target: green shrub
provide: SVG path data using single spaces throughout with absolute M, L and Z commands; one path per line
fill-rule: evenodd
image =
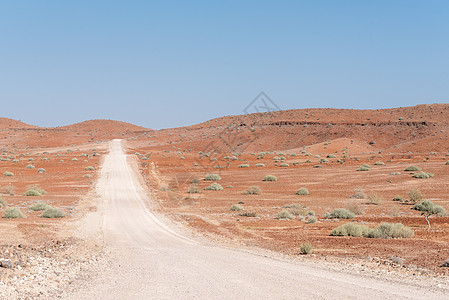
M 245 193 L 243 194 L 250 195 L 259 195 L 261 193 L 261 189 L 257 186 L 251 186 L 243 192 Z
M 30 208 L 30 210 L 37 211 L 42 211 L 52 207 L 45 203 L 37 203 L 33 205 Z
M 432 173 L 422 172 L 422 171 L 413 175 L 413 178 L 423 179 L 427 179 L 432 177 L 435 175 Z
M 284 220 L 291 220 L 295 218 L 293 214 L 292 215 L 289 211 L 285 210 L 282 210 L 282 211 L 278 213 L 277 218 L 277 219 Z
M 266 175 L 263 180 L 264 181 L 277 181 L 277 177 L 273 175 Z
M 29 169 L 35 169 L 35 166 L 31 164 L 28 165 L 24 168 Z
M 76 158 L 72 158 L 72 161 L 78 161 L 78 159 Z
M 62 218 L 66 215 L 64 211 L 59 208 L 49 208 L 45 210 L 41 217 L 46 218 Z
M 413 204 L 415 204 L 422 201 L 423 200 L 423 196 L 421 192 L 417 189 L 411 189 L 408 194 L 409 198 L 409 202 Z
M 445 165 L 449 165 L 449 161 L 446 161 Z
M 403 198 L 402 197 L 398 195 L 399 196 L 395 196 L 393 199 L 393 201 L 397 201 L 402 202 L 403 200 Z
M 370 166 L 366 164 L 364 164 L 358 168 L 357 171 L 368 171 L 370 170 Z
M 3 172 L 5 173 L 2 175 L 7 176 L 9 177 L 14 176 L 14 173 L 6 171 L 7 172 Z
M 377 166 L 378 165 L 385 165 L 385 163 L 380 161 L 376 162 L 373 164 Z
M 86 174 L 82 176 L 85 178 L 91 178 L 94 176 L 90 174 Z
M 310 243 L 307 243 L 300 245 L 300 250 L 301 254 L 307 255 L 308 254 L 312 252 L 313 248 L 313 247 Z
M 265 167 L 265 164 L 261 163 L 259 163 L 254 166 L 256 167 Z
M 248 217 L 256 217 L 257 215 L 257 213 L 255 212 L 243 212 L 239 213 L 239 216 Z
M 317 218 L 314 216 L 310 216 L 307 218 L 307 222 L 306 223 L 310 224 L 315 223 L 317 222 Z
M 223 190 L 223 188 L 220 184 L 216 183 L 213 183 L 207 187 L 203 188 L 206 190 L 210 190 L 215 191 Z
M 0 207 L 6 207 L 7 205 L 6 199 L 5 201 L 3 198 L 0 198 Z
M 242 164 L 237 167 L 242 168 L 247 168 L 251 166 L 248 164 Z
M 43 168 L 39 168 L 38 171 L 38 173 L 42 173 L 41 174 L 46 172 L 47 171 Z
M 23 218 L 25 217 L 23 213 L 21 212 L 19 208 L 14 207 L 10 207 L 6 209 L 4 213 L 3 218 L 12 219 L 19 218 Z
M 413 237 L 414 233 L 411 229 L 405 226 L 401 223 L 389 223 L 383 222 L 377 227 L 369 231 L 366 236 L 370 238 L 380 238 L 384 239 L 389 238 L 406 238 Z
M 340 209 L 335 209 L 330 215 L 331 218 L 344 219 L 350 219 L 354 218 L 355 214 L 345 209 L 339 208 Z
M 204 179 L 204 180 L 211 181 L 221 180 L 221 177 L 217 174 L 207 174 Z
M 296 195 L 308 195 L 310 194 L 307 188 L 302 187 L 302 188 L 299 189 L 296 193 Z
M 281 162 L 280 167 L 289 167 L 289 164 L 287 163 L 282 163 Z
M 89 171 L 95 170 L 95 168 L 91 166 L 88 166 L 84 168 L 84 170 Z
M 348 223 L 341 225 L 336 228 L 332 229 L 331 236 L 344 236 L 361 237 L 366 236 L 370 230 L 370 228 L 364 225 L 361 225 L 353 223 Z
M 428 200 L 424 200 L 423 202 L 416 204 L 412 207 L 412 209 L 426 213 L 429 215 L 439 215 L 441 216 L 446 214 L 446 211 L 442 206 L 434 204 L 432 201 Z
M 326 156 L 328 157 L 326 158 L 336 158 L 336 155 L 332 154 L 330 154 Z
M 419 167 L 415 166 L 408 166 L 408 167 L 403 170 L 405 171 L 412 172 L 417 171 L 421 171 L 421 169 Z
M 231 206 L 230 211 L 242 211 L 243 209 L 243 207 L 241 205 L 235 204 Z
M 34 188 L 30 189 L 29 189 L 23 194 L 26 196 L 42 196 L 42 193 L 38 190 Z

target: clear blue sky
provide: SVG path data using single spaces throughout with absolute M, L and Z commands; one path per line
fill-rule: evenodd
M 0 0 L 0 90 L 1 116 L 18 119 L 35 125 L 59 126 L 94 118 L 117 119 L 156 129 L 193 124 L 223 115 L 240 114 L 248 103 L 261 91 L 265 91 L 282 109 L 317 107 L 352 108 L 384 108 L 429 103 L 449 102 L 449 1 L 378 0 L 366 1 L 145 1 L 14 1 Z

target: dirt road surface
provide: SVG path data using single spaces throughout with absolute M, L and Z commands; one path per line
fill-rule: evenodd
M 88 236 L 100 232 L 112 257 L 111 264 L 103 266 L 100 274 L 81 285 L 72 293 L 64 297 L 70 299 L 297 299 L 306 297 L 310 299 L 447 299 L 447 295 L 434 289 L 420 288 L 396 282 L 390 282 L 317 268 L 298 262 L 272 258 L 246 251 L 215 246 L 210 246 L 194 241 L 175 232 L 158 220 L 144 204 L 150 201 L 139 181 L 138 176 L 129 165 L 120 140 L 114 140 L 111 144 L 111 150 L 104 162 L 97 188 L 101 199 L 98 205 L 98 212 L 89 216 L 81 230 Z

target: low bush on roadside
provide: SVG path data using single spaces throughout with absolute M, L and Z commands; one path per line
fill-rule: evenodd
M 35 169 L 35 166 L 31 164 L 28 165 L 24 168 L 29 169 Z
M 243 194 L 248 195 L 259 195 L 261 193 L 261 189 L 257 186 L 251 186 L 243 192 L 245 193 Z
M 289 167 L 289 164 L 287 163 L 282 163 L 281 162 L 280 167 Z
M 282 210 L 282 211 L 278 213 L 277 218 L 277 219 L 284 220 L 291 220 L 295 218 L 295 216 L 288 211 L 286 210 Z
M 417 171 L 421 171 L 421 169 L 419 167 L 415 166 L 409 166 L 405 168 L 404 171 L 412 172 Z
M 37 211 L 43 211 L 49 208 L 50 208 L 52 207 L 45 203 L 37 203 L 33 205 L 30 208 L 30 210 Z
M 46 218 L 62 218 L 66 215 L 64 211 L 59 208 L 55 208 L 49 207 L 51 208 L 46 209 L 42 215 L 41 217 Z
M 90 174 L 86 174 L 82 176 L 85 178 L 91 178 L 94 176 Z
M 301 245 L 300 246 L 300 250 L 301 254 L 306 255 L 312 252 L 313 251 L 313 247 L 310 243 L 306 243 Z
M 217 174 L 207 174 L 204 179 L 204 180 L 209 181 L 214 181 L 221 180 L 221 177 Z
M 213 183 L 207 187 L 203 188 L 206 190 L 210 190 L 215 191 L 223 190 L 223 188 L 220 184 L 216 183 Z
M 373 164 L 377 166 L 380 165 L 385 165 L 385 163 L 380 161 L 378 161 Z
M 241 205 L 235 204 L 231 206 L 230 211 L 242 211 L 243 209 L 243 207 Z
M 300 188 L 296 193 L 296 195 L 308 195 L 310 194 L 308 190 L 309 189 L 302 187 L 304 188 Z
M 277 177 L 273 175 L 266 175 L 263 179 L 263 181 L 277 181 Z
M 95 168 L 91 166 L 88 166 L 84 168 L 84 170 L 89 171 L 95 170 Z
M 9 177 L 14 176 L 14 173 L 6 171 L 6 173 L 5 171 L 3 175 Z
M 350 219 L 354 218 L 355 214 L 345 209 L 341 208 L 338 209 L 336 209 L 330 214 L 330 218 L 343 219 Z
M 3 198 L 0 198 L 0 207 L 6 207 L 7 205 L 6 199 L 5 201 Z
M 259 164 L 255 164 L 255 167 L 265 167 L 265 164 L 261 163 L 257 163 Z
M 40 174 L 45 173 L 46 173 L 46 170 L 43 168 L 39 168 L 38 171 L 38 173 L 42 173 Z
M 420 171 L 422 172 L 417 173 L 412 176 L 414 178 L 423 179 L 427 179 L 432 177 L 435 175 L 432 173 L 424 172 Z
M 6 209 L 4 213 L 3 218 L 10 219 L 20 218 L 24 218 L 25 216 L 20 210 L 19 208 L 14 207 L 10 207 Z
M 242 164 L 237 167 L 241 168 L 248 168 L 251 166 L 248 164 Z

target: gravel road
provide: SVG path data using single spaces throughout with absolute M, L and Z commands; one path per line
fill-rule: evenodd
M 145 204 L 149 200 L 140 184 L 136 174 L 128 163 L 120 140 L 111 141 L 111 150 L 104 162 L 97 188 L 101 198 L 97 213 L 86 222 L 83 230 L 92 230 L 97 226 L 101 232 L 113 262 L 103 266 L 100 273 L 65 298 L 72 299 L 297 299 L 301 298 L 316 299 L 447 299 L 447 295 L 436 290 L 416 287 L 408 285 L 312 267 L 298 262 L 267 257 L 246 251 L 207 245 L 194 241 L 175 232 L 158 220 L 147 208 Z

